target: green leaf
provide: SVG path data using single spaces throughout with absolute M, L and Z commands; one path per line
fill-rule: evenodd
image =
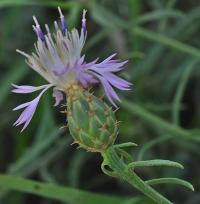
M 0 175 L 0 185 L 2 188 L 15 190 L 26 193 L 29 193 L 40 196 L 65 202 L 69 202 L 71 204 L 81 204 L 85 203 L 90 204 L 109 204 L 113 203 L 117 204 L 121 204 L 124 199 L 116 196 L 109 196 L 95 193 L 91 193 L 84 191 L 83 191 L 76 189 L 60 186 L 53 184 L 49 184 L 22 178 L 13 176 L 5 175 Z
M 166 121 L 160 117 L 150 112 L 141 106 L 135 103 L 129 101 L 125 99 L 123 99 L 123 103 L 120 104 L 129 111 L 129 113 L 140 117 L 141 118 L 151 124 L 158 129 L 161 129 L 166 131 L 166 133 L 170 133 L 177 136 L 177 137 L 189 140 L 200 141 L 200 135 L 198 132 L 193 134 L 187 130 L 180 127 L 176 125 L 170 123 Z
M 141 167 L 145 167 L 160 166 L 166 166 L 179 168 L 183 169 L 184 167 L 180 164 L 179 163 L 168 160 L 164 160 L 156 159 L 155 160 L 139 161 L 133 162 L 128 165 L 129 168 Z
M 157 137 L 156 138 L 149 141 L 143 145 L 140 149 L 138 153 L 137 160 L 143 160 L 143 157 L 146 155 L 148 155 L 148 153 L 146 153 L 146 151 L 151 149 L 154 146 L 166 142 L 168 140 L 172 139 L 173 136 L 171 135 L 163 135 L 165 136 Z
M 74 6 L 76 6 L 77 3 L 73 1 L 66 2 L 56 1 L 36 1 L 38 0 L 34 1 L 20 0 L 1 0 L 0 3 L 0 7 L 5 7 L 22 6 L 46 6 L 56 8 L 58 7 L 58 5 L 63 8 L 70 8 Z
M 144 29 L 140 27 L 137 27 L 133 29 L 133 33 L 149 40 L 159 43 L 177 50 L 190 55 L 199 59 L 200 59 L 200 51 L 199 49 L 181 42 L 177 40 L 167 37 L 161 34 L 150 31 L 146 29 Z
M 54 116 L 52 112 L 52 106 L 51 102 L 52 96 L 49 94 L 47 94 L 44 98 L 41 105 L 41 112 L 39 109 L 40 117 L 41 117 L 40 122 L 36 134 L 34 138 L 35 138 L 35 142 L 33 143 L 40 143 L 44 140 L 45 140 L 47 135 L 49 135 L 58 128 L 55 123 L 54 118 Z
M 72 187 L 77 187 L 79 186 L 82 170 L 84 165 L 87 161 L 90 158 L 91 154 L 87 155 L 85 151 L 76 151 L 72 157 L 71 156 L 70 163 L 68 169 L 67 175 L 69 182 L 68 180 L 68 185 L 70 185 Z
M 105 8 L 94 2 L 92 3 L 91 4 L 91 14 L 93 18 L 95 21 L 103 26 L 107 27 L 111 29 L 123 28 L 127 28 L 129 27 L 127 21 L 124 20 L 120 18 L 116 15 L 114 14 L 110 11 Z
M 151 199 L 146 198 L 136 197 L 135 196 L 131 198 L 123 201 L 121 204 L 148 204 L 146 203 L 151 204 L 155 204 L 155 202 L 150 200 Z
M 148 13 L 146 13 L 146 14 L 139 17 L 136 21 L 138 24 L 145 23 L 151 21 L 158 20 L 160 21 L 161 19 L 172 18 L 172 17 L 175 18 L 183 18 L 184 16 L 184 14 L 180 11 L 170 9 L 166 9 L 164 10 L 158 10 Z
M 118 144 L 114 145 L 114 147 L 119 148 L 133 147 L 138 146 L 136 143 L 130 142 L 125 142 L 127 143 Z
M 157 178 L 159 179 L 154 179 L 146 181 L 146 183 L 150 185 L 163 184 L 168 184 L 166 183 L 181 185 L 186 187 L 193 191 L 194 191 L 194 189 L 193 185 L 188 182 L 181 179 L 173 178 Z
M 115 149 L 117 153 L 120 157 L 122 160 L 127 161 L 127 163 L 129 163 L 133 161 L 133 159 L 131 155 L 127 152 L 124 150 L 120 148 L 116 148 L 114 145 L 114 149 Z
M 22 79 L 27 73 L 30 70 L 25 67 L 27 66 L 24 66 L 24 61 L 22 65 L 21 61 L 20 63 L 17 63 L 13 69 L 10 69 L 4 76 L 1 80 L 0 85 L 0 103 L 3 103 L 7 96 L 10 94 L 11 86 L 12 83 L 15 83 Z
M 186 65 L 186 69 L 182 71 L 181 75 L 177 89 L 176 93 L 174 97 L 173 104 L 172 118 L 174 123 L 178 125 L 179 125 L 180 121 L 179 120 L 179 113 L 181 109 L 181 103 L 182 99 L 186 86 L 186 85 L 193 70 L 196 66 L 198 61 L 196 60 L 198 59 L 191 59 L 193 60 L 189 60 L 189 61 Z
M 20 171 L 23 167 L 27 165 L 31 162 L 35 160 L 36 157 L 42 153 L 42 151 L 43 151 L 52 145 L 53 142 L 57 140 L 60 135 L 63 131 L 64 130 L 56 129 L 44 140 L 39 143 L 37 143 L 30 148 L 16 163 L 12 164 L 12 165 L 9 169 L 9 173 L 15 174 L 16 172 L 20 172 Z

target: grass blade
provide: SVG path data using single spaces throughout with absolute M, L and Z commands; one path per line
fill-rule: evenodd
M 15 83 L 22 79 L 28 72 L 30 70 L 28 69 L 24 66 L 24 61 L 22 65 L 21 63 L 15 65 L 14 69 L 10 69 L 6 75 L 3 78 L 0 83 L 0 104 L 2 104 L 6 98 L 10 93 L 11 85 L 11 83 Z M 21 67 L 20 68 L 20 69 L 17 68 Z
M 30 180 L 18 177 L 6 175 L 0 175 L 0 186 L 6 189 L 10 189 L 15 190 L 26 193 L 29 193 L 40 196 L 61 201 L 68 202 L 71 204 L 81 204 L 85 203 L 90 204 L 103 204 L 101 203 L 108 204 L 113 203 L 118 204 L 122 203 L 123 200 L 124 202 L 124 198 L 117 197 L 98 194 L 96 193 L 90 193 L 88 192 L 75 189 L 66 187 L 62 187 L 54 184 L 49 184 Z
M 9 173 L 14 174 L 17 172 L 30 162 L 34 161 L 37 156 L 41 154 L 42 151 L 47 148 L 55 141 L 57 140 L 60 135 L 63 131 L 64 130 L 57 129 L 51 133 L 46 139 L 39 143 L 37 143 L 28 150 L 26 154 L 25 154 L 15 163 L 9 168 Z
M 170 38 L 158 33 L 155 33 L 146 29 L 144 29 L 140 27 L 137 27 L 133 29 L 133 33 L 147 39 L 164 45 L 182 52 L 190 55 L 199 59 L 200 59 L 200 51 L 199 49 L 189 45 L 185 44 L 174 39 Z
M 174 123 L 175 124 L 179 125 L 180 121 L 179 120 L 179 112 L 181 109 L 181 102 L 184 92 L 185 88 L 191 73 L 193 70 L 198 61 L 193 59 L 188 62 L 190 63 L 187 63 L 187 66 L 185 70 L 184 70 L 180 79 L 176 93 L 174 97 L 173 104 L 172 114 L 172 118 Z
M 175 125 L 168 122 L 158 116 L 151 113 L 145 109 L 141 106 L 135 103 L 125 100 L 123 100 L 123 102 L 121 105 L 129 111 L 129 113 L 131 113 L 138 116 L 152 124 L 154 125 L 152 126 L 159 128 L 157 129 L 162 129 L 166 131 L 166 132 L 180 137 L 184 139 L 187 139 L 196 141 L 200 141 L 200 134 L 198 130 L 193 133 L 187 130 Z
M 146 23 L 150 21 L 160 20 L 159 21 L 162 19 L 171 18 L 173 17 L 174 18 L 180 18 L 184 17 L 184 14 L 182 12 L 170 9 L 165 9 L 167 10 L 157 10 L 150 13 L 146 13 L 145 15 L 139 17 L 136 21 L 138 24 Z
M 1 0 L 0 3 L 0 7 L 5 7 L 22 6 L 46 6 L 56 8 L 58 7 L 58 5 L 63 8 L 70 8 L 74 6 L 76 6 L 77 3 L 73 1 L 66 2 L 56 1 L 35 1 L 19 0 Z

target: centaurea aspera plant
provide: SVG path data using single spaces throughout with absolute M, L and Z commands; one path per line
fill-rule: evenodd
M 55 97 L 55 106 L 59 105 L 66 95 L 67 101 L 67 120 L 69 129 L 75 143 L 88 151 L 101 153 L 103 160 L 101 168 L 104 173 L 110 176 L 117 177 L 125 180 L 133 186 L 158 203 L 172 203 L 149 185 L 164 183 L 167 182 L 179 184 L 186 186 L 193 190 L 192 185 L 185 181 L 173 178 L 163 178 L 144 181 L 134 172 L 135 168 L 147 166 L 169 166 L 183 168 L 179 163 L 166 160 L 132 161 L 131 157 L 123 148 L 137 145 L 134 143 L 114 144 L 118 133 L 118 122 L 115 118 L 115 113 L 110 106 L 105 103 L 103 99 L 99 99 L 89 92 L 87 87 L 97 83 L 102 83 L 106 95 L 110 103 L 115 107 L 117 107 L 115 102 L 120 100 L 114 89 L 126 90 L 130 90 L 131 83 L 117 76 L 116 72 L 121 71 L 124 67 L 127 61 L 124 62 L 114 58 L 116 54 L 110 56 L 101 62 L 96 59 L 91 62 L 85 62 L 85 55 L 80 54 L 87 38 L 86 18 L 86 10 L 83 10 L 82 21 L 82 27 L 80 33 L 75 28 L 69 31 L 63 14 L 60 8 L 58 8 L 60 15 L 60 28 L 56 21 L 54 22 L 55 28 L 55 33 L 51 34 L 48 25 L 45 25 L 47 34 L 44 34 L 35 16 L 33 17 L 35 24 L 33 27 L 38 39 L 35 45 L 35 52 L 30 55 L 22 51 L 18 50 L 16 51 L 25 56 L 27 64 L 49 82 L 48 84 L 37 87 L 25 85 L 20 86 L 13 84 L 13 92 L 21 94 L 31 93 L 37 91 L 41 91 L 39 95 L 33 100 L 20 105 L 12 110 L 24 109 L 20 116 L 14 124 L 16 126 L 23 125 L 22 131 L 28 126 L 34 114 L 40 99 L 47 90 L 53 87 L 53 97 Z

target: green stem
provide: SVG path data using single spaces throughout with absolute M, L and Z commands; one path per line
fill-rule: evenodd
M 124 163 L 117 154 L 114 148 L 112 147 L 110 147 L 103 153 L 102 154 L 105 164 L 107 164 L 114 172 L 116 174 L 121 178 L 128 182 L 129 183 L 137 189 L 153 200 L 157 203 L 164 204 L 172 204 L 172 202 L 171 202 L 147 184 L 139 177 L 138 178 L 137 174 L 128 168 L 127 164 Z
M 85 203 L 90 204 L 103 204 L 101 203 L 108 204 L 113 203 L 117 204 L 121 204 L 127 198 L 123 198 L 116 196 L 109 196 L 101 194 L 93 193 L 72 188 L 60 186 L 50 183 L 46 183 L 18 177 L 9 175 L 6 175 L 0 174 L 0 190 L 7 189 L 14 190 L 25 193 L 28 193 L 46 198 L 71 204 L 81 204 Z

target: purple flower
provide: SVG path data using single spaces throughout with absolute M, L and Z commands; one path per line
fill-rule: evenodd
M 101 62 L 97 59 L 89 63 L 85 61 L 85 55 L 80 54 L 85 43 L 87 34 L 86 21 L 86 10 L 83 10 L 82 23 L 82 28 L 80 33 L 75 28 L 70 31 L 67 30 L 67 24 L 60 8 L 58 8 L 60 16 L 60 29 L 56 21 L 54 23 L 55 29 L 55 33 L 51 34 L 48 25 L 45 25 L 46 31 L 46 35 L 42 30 L 35 16 L 33 18 L 35 25 L 33 25 L 33 29 L 37 36 L 37 41 L 35 45 L 35 52 L 30 55 L 22 51 L 18 50 L 16 51 L 26 57 L 27 64 L 49 82 L 49 84 L 37 87 L 24 85 L 22 86 L 13 85 L 13 92 L 22 94 L 35 92 L 36 91 L 42 90 L 40 94 L 33 100 L 16 107 L 14 110 L 25 108 L 21 115 L 14 124 L 16 126 L 24 124 L 23 131 L 31 121 L 40 99 L 44 92 L 51 87 L 54 87 L 53 91 L 53 95 L 56 101 L 54 105 L 58 106 L 63 99 L 63 92 L 65 92 L 69 84 L 75 82 L 84 87 L 85 89 L 89 84 L 101 83 L 109 101 L 116 107 L 115 101 L 120 101 L 114 89 L 115 88 L 122 90 L 130 90 L 130 83 L 114 74 L 123 69 L 123 67 L 127 61 L 123 62 L 117 59 L 113 59 L 116 54 L 110 56 Z

